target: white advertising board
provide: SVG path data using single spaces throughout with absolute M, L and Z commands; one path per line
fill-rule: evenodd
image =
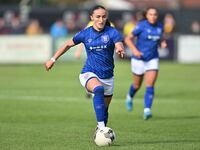
M 179 62 L 184 63 L 200 63 L 200 36 L 190 35 L 182 35 L 178 37 L 178 51 L 177 58 Z
M 0 36 L 0 63 L 4 64 L 11 63 L 43 63 L 50 58 L 50 57 L 52 50 L 52 40 L 50 36 L 48 35 L 26 36 L 28 35 L 3 35 L 5 36 Z

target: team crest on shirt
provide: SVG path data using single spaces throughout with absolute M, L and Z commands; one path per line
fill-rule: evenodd
M 151 33 L 151 30 L 149 29 L 147 29 L 147 33 Z
M 105 35 L 101 36 L 101 41 L 105 43 L 107 43 L 109 40 L 109 36 L 108 35 Z

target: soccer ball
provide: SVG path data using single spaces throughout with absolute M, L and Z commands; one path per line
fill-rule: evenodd
M 98 129 L 97 130 L 95 133 L 94 138 L 94 142 L 97 144 L 95 145 L 102 146 L 110 146 L 114 141 L 116 137 L 115 133 L 114 132 L 111 128 L 107 127 L 102 127 L 104 128 Z

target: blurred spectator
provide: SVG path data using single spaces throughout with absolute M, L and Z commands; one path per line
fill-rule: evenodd
M 11 22 L 15 15 L 13 11 L 9 10 L 5 12 L 3 16 L 3 18 L 5 22 L 5 26 L 10 26 L 11 24 Z
M 23 34 L 24 32 L 25 26 L 21 24 L 20 18 L 17 16 L 11 11 L 6 11 L 3 16 L 3 18 L 0 18 L 0 34 Z
M 171 13 L 167 13 L 164 18 L 164 33 L 166 34 L 170 34 L 174 31 L 175 25 L 175 23 L 176 25 L 175 20 L 172 14 Z
M 84 11 L 83 11 L 79 13 L 77 19 L 76 23 L 78 30 L 80 30 L 86 27 L 88 22 L 89 22 L 89 20 L 88 13 Z
M 13 17 L 11 20 L 11 29 L 10 33 L 13 34 L 23 34 L 25 29 L 24 28 L 24 27 L 21 23 L 19 17 Z
M 68 32 L 67 28 L 64 23 L 62 19 L 58 19 L 51 27 L 50 29 L 50 33 L 53 38 L 63 37 L 67 36 Z
M 193 21 L 191 25 L 191 32 L 194 34 L 200 34 L 200 22 L 196 21 Z
M 11 30 L 10 28 L 5 25 L 5 20 L 2 18 L 0 18 L 0 34 L 9 34 Z
M 74 13 L 70 11 L 66 11 L 68 12 L 65 12 L 63 16 L 64 22 L 65 23 L 68 30 L 68 32 L 74 32 L 76 27 L 76 17 Z
M 14 17 L 14 12 L 9 10 L 7 11 L 5 11 L 3 15 L 3 18 L 1 18 L 0 23 L 0 34 L 10 34 L 11 32 L 11 24 L 12 20 Z
M 132 32 L 135 27 L 137 22 L 135 17 L 133 16 L 131 16 L 130 20 L 129 20 L 124 24 L 123 31 L 123 35 L 126 36 Z
M 141 20 L 145 19 L 145 12 L 143 11 L 139 11 L 137 12 L 136 13 L 136 18 L 137 22 L 141 21 Z
M 123 28 L 123 35 L 126 36 L 131 33 L 134 29 L 138 21 L 142 20 L 144 16 L 143 16 L 142 12 L 138 12 L 134 15 L 130 15 L 132 14 L 126 15 L 126 20 L 125 18 L 126 21 Z
M 39 21 L 35 19 L 31 20 L 31 21 L 26 29 L 26 34 L 30 35 L 34 35 L 41 34 L 43 31 L 42 27 L 40 25 Z
M 176 23 L 174 17 L 171 13 L 166 13 L 163 20 L 164 30 L 163 38 L 166 40 L 167 46 L 166 48 L 159 48 L 159 57 L 163 59 L 173 59 L 175 51 L 175 41 L 174 34 L 173 34 L 175 30 L 175 27 Z

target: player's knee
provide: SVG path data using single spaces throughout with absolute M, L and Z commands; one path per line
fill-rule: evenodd
M 102 86 L 98 86 L 96 87 L 95 87 L 93 91 L 95 95 L 104 95 L 104 87 Z
M 140 89 L 141 85 L 137 84 L 134 84 L 134 88 L 136 91 Z

